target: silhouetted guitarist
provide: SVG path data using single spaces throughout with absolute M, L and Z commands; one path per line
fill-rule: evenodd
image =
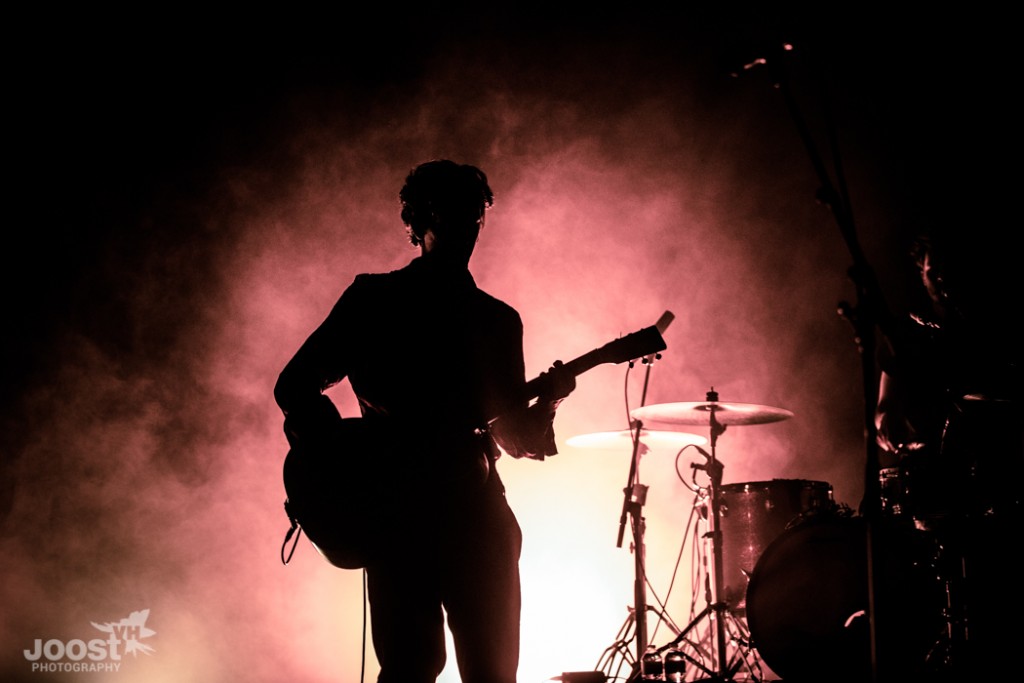
M 465 683 L 515 683 L 519 657 L 521 532 L 494 464 L 502 449 L 511 456 L 541 459 L 556 453 L 552 420 L 559 402 L 575 388 L 575 376 L 558 362 L 545 374 L 538 400 L 531 404 L 525 376 L 522 321 L 516 310 L 478 288 L 467 267 L 493 196 L 484 173 L 475 167 L 442 160 L 423 163 L 411 171 L 400 193 L 402 220 L 421 255 L 394 272 L 358 275 L 282 371 L 274 395 L 285 416 L 285 431 L 292 448 L 314 450 L 339 441 L 341 418 L 324 391 L 347 377 L 359 403 L 364 424 L 379 426 L 381 448 L 351 452 L 336 461 L 348 460 L 387 459 L 384 469 L 395 512 L 375 521 L 367 533 L 380 534 L 373 559 L 366 566 L 374 648 L 381 668 L 379 683 L 433 683 L 446 664 L 444 616 L 452 633 L 459 670 Z M 351 519 L 336 519 L 331 524 L 353 524 Z

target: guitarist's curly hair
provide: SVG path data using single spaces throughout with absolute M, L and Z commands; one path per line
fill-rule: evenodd
M 401 219 L 408 228 L 409 239 L 413 246 L 419 246 L 428 229 L 433 229 L 439 236 L 445 232 L 478 227 L 487 208 L 492 207 L 494 198 L 485 173 L 476 167 L 447 160 L 432 160 L 419 165 L 409 173 L 399 194 L 402 206 Z

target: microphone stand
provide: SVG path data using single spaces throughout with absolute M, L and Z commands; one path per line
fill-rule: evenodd
M 826 107 L 826 122 L 839 184 L 838 190 L 833 184 L 792 94 L 783 65 L 793 46 L 781 45 L 777 54 L 756 60 L 745 68 L 757 65 L 767 65 L 775 89 L 782 95 L 821 184 L 815 198 L 831 210 L 854 262 L 847 272 L 855 287 L 858 303 L 839 302 L 837 312 L 851 323 L 854 329 L 854 338 L 861 360 L 864 395 L 864 420 L 866 453 L 864 469 L 864 495 L 861 505 L 861 513 L 865 520 L 867 561 L 868 621 L 869 625 L 871 681 L 876 682 L 885 679 L 880 677 L 877 634 L 875 581 L 876 577 L 875 527 L 878 521 L 880 508 L 879 455 L 875 418 L 878 396 L 877 374 L 874 365 L 876 348 L 875 335 L 877 329 L 888 335 L 891 342 L 895 340 L 895 328 L 874 274 L 858 242 L 848 193 L 845 183 L 835 131 Z
M 632 671 L 627 681 L 636 681 L 640 679 L 643 657 L 648 647 L 645 554 L 644 536 L 645 532 L 645 522 L 642 512 L 646 499 L 648 487 L 639 483 L 639 460 L 643 452 L 640 438 L 642 427 L 641 420 L 632 420 L 633 438 L 633 450 L 627 484 L 623 490 L 624 498 L 620 519 L 616 547 L 622 547 L 627 516 L 631 521 L 631 529 L 633 537 L 634 569 L 634 602 L 635 644 L 636 657 Z M 641 406 L 645 405 L 647 390 L 654 361 L 661 358 L 660 353 L 642 358 L 646 368 L 641 400 Z

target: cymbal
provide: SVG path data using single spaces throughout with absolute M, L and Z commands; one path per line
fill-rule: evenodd
M 701 402 L 680 402 L 648 405 L 632 410 L 631 415 L 634 419 L 671 424 L 696 425 L 710 425 L 712 413 L 719 425 L 746 425 L 770 423 L 787 419 L 795 415 L 790 411 L 785 409 L 746 403 L 734 403 L 711 401 Z
M 629 430 L 588 433 L 574 436 L 567 439 L 567 444 L 577 447 L 616 450 L 631 450 L 633 446 L 634 431 Z M 656 431 L 641 429 L 639 436 L 640 443 L 650 449 L 679 450 L 688 445 L 703 445 L 707 443 L 707 438 L 699 435 L 675 431 Z
M 983 403 L 1012 403 L 1011 399 L 1007 397 L 994 394 L 978 393 L 968 393 L 963 395 L 963 400 L 972 402 Z

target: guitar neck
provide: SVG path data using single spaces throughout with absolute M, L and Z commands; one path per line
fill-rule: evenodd
M 665 350 L 667 346 L 661 334 L 674 317 L 667 311 L 656 324 L 607 343 L 565 363 L 563 367 L 575 377 L 601 364 L 615 364 L 629 361 Z M 538 398 L 548 380 L 543 374 L 526 383 L 527 400 Z
M 596 349 L 580 356 L 562 365 L 575 378 L 602 363 L 596 356 Z M 538 398 L 544 388 L 546 381 L 546 377 L 541 375 L 527 382 L 526 387 L 528 401 Z

